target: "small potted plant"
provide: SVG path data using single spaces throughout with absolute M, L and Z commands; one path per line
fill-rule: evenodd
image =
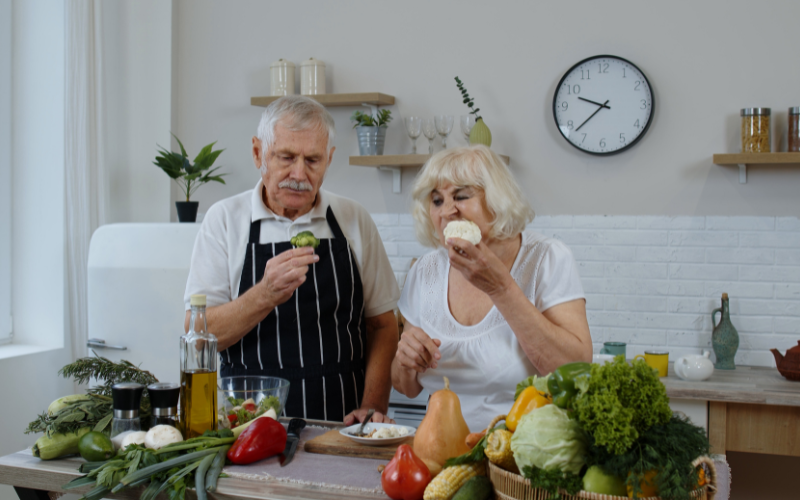
M 470 109 L 471 109 L 470 114 L 474 114 L 476 118 L 476 122 L 469 134 L 469 140 L 470 144 L 482 144 L 490 147 L 492 142 L 492 138 L 490 130 L 483 120 L 481 116 L 477 114 L 480 110 L 479 108 L 472 109 L 474 106 L 474 99 L 470 97 L 462 81 L 456 75 L 455 79 L 457 86 L 461 92 L 464 104 L 467 104 Z
M 354 128 L 357 132 L 360 155 L 382 155 L 384 149 L 386 129 L 388 123 L 392 120 L 391 110 L 379 110 L 375 116 L 358 111 L 353 112 L 351 120 L 355 122 Z
M 211 175 L 221 167 L 210 168 L 223 150 L 212 150 L 216 141 L 202 148 L 200 152 L 195 158 L 193 163 L 190 162 L 186 151 L 180 140 L 173 134 L 180 147 L 181 153 L 171 152 L 159 146 L 159 154 L 153 163 L 160 168 L 177 183 L 186 196 L 186 201 L 176 201 L 179 222 L 195 222 L 199 203 L 195 201 L 190 201 L 190 197 L 199 187 L 208 182 L 213 181 L 225 184 L 222 176 L 227 174 Z

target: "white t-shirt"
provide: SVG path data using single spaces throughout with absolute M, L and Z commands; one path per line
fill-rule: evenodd
M 301 231 L 312 231 L 317 238 L 332 238 L 333 234 L 326 220 L 327 207 L 331 207 L 337 221 L 353 250 L 361 277 L 365 303 L 365 316 L 369 318 L 393 310 L 400 294 L 396 279 L 376 226 L 368 212 L 355 201 L 320 190 L 315 205 L 311 211 L 293 220 L 278 216 L 265 206 L 261 198 L 262 180 L 255 188 L 215 203 L 206 214 L 194 245 L 184 299 L 186 309 L 190 310 L 190 295 L 195 294 L 206 294 L 208 307 L 229 303 L 238 297 L 241 274 L 252 221 L 261 220 L 260 243 L 288 241 Z
M 495 416 L 508 413 L 513 403 L 516 385 L 525 378 L 538 373 L 523 351 L 514 333 L 494 305 L 481 322 L 472 326 L 464 326 L 457 322 L 450 312 L 447 289 L 450 266 L 447 250 L 440 248 L 423 256 L 409 271 L 398 307 L 409 323 L 421 328 L 432 338 L 441 340 L 441 359 L 436 368 L 417 375 L 418 382 L 431 393 L 444 388 L 443 376 L 449 377 L 450 387 L 459 397 L 464 417 L 471 431 L 476 432 L 486 428 Z M 570 250 L 562 242 L 531 231 L 524 231 L 522 235 L 522 244 L 511 270 L 512 277 L 540 312 L 567 301 L 585 298 L 579 276 L 577 265 Z

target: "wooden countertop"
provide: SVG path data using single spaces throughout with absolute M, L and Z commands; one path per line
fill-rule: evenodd
M 686 399 L 695 399 L 712 401 L 789 406 L 800 406 L 800 382 L 789 381 L 779 374 L 776 368 L 739 366 L 734 370 L 716 370 L 708 380 L 697 382 L 679 379 L 670 364 L 668 376 L 661 379 L 667 389 L 667 393 L 670 398 Z

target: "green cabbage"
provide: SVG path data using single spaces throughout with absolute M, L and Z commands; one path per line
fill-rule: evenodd
M 549 404 L 522 416 L 511 439 L 511 446 L 517 466 L 521 471 L 525 467 L 536 467 L 548 471 L 557 470 L 574 474 L 578 474 L 585 463 L 586 447 L 586 436 L 575 420 L 571 419 L 566 411 L 552 404 Z

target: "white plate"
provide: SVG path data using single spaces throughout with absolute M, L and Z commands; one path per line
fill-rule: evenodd
M 352 434 L 358 431 L 360 423 L 339 430 L 342 435 L 347 437 L 356 442 L 372 446 L 377 446 L 395 444 L 400 443 L 409 437 L 414 436 L 416 429 L 412 427 L 404 426 L 395 424 L 379 423 L 373 423 L 371 422 L 365 425 L 364 432 L 369 433 L 374 429 L 378 429 L 387 427 L 406 428 L 409 432 L 407 435 L 394 438 L 383 438 L 379 439 L 375 438 L 358 437 Z

